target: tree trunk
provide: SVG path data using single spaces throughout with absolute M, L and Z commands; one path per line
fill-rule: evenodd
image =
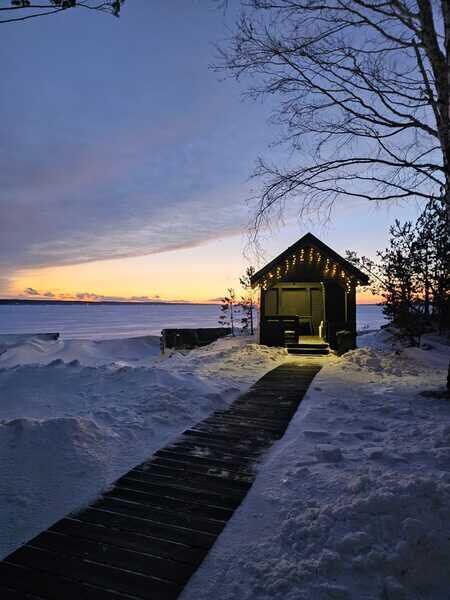
M 447 103 L 445 115 L 445 122 L 447 134 L 446 139 L 447 144 L 444 150 L 444 160 L 446 187 L 445 190 L 445 200 L 447 212 L 447 235 L 450 235 L 450 145 L 449 141 L 450 133 L 450 48 L 450 6 L 448 0 L 442 0 L 442 9 L 444 20 L 445 58 L 445 62 L 447 86 Z M 450 397 L 450 360 L 449 362 L 447 380 L 447 390 Z M 446 322 L 444 326 L 448 327 L 449 311 L 448 305 L 444 309 Z M 445 275 L 446 282 L 448 280 L 448 271 Z M 445 270 L 448 270 L 448 265 Z M 446 302 L 449 302 L 448 297 Z
M 234 328 L 234 304 L 231 300 L 230 303 L 230 313 L 231 331 L 233 337 L 235 335 Z

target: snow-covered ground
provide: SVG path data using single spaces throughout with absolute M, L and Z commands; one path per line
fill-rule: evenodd
M 86 504 L 125 472 L 147 458 L 189 426 L 229 403 L 266 372 L 286 360 L 287 354 L 283 349 L 270 349 L 257 345 L 247 338 L 226 339 L 188 353 L 161 357 L 158 337 L 93 341 L 50 339 L 46 336 L 9 336 L 0 337 L 0 558 L 66 514 Z
M 247 600 L 449 600 L 450 593 L 450 401 L 421 396 L 420 391 L 443 386 L 450 347 L 437 338 L 425 338 L 423 349 L 403 348 L 386 331 L 360 336 L 360 348 L 339 358 L 328 356 L 284 436 L 263 459 L 256 482 L 182 595 L 182 600 Z M 0 558 L 65 514 L 89 502 L 119 476 L 212 411 L 227 404 L 270 369 L 287 360 L 309 360 L 288 356 L 284 350 L 262 347 L 245 338 L 227 338 L 188 353 L 160 357 L 157 337 L 96 341 L 0 337 L 0 509 Z
M 360 337 L 363 347 L 327 364 L 317 376 L 283 438 L 271 450 L 262 464 L 254 486 L 181 596 L 181 600 L 205 600 L 213 597 L 223 600 L 447 600 L 450 596 L 450 401 L 421 397 L 420 390 L 442 387 L 450 354 L 450 347 L 431 339 L 424 340 L 428 349 L 399 349 L 385 331 Z

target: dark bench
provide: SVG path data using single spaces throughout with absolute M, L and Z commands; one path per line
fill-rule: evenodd
M 167 329 L 163 329 L 161 333 L 161 350 L 163 354 L 166 348 L 175 349 L 189 349 L 210 344 L 220 338 L 231 334 L 231 328 L 218 327 L 216 328 L 201 328 L 189 329 L 185 328 Z

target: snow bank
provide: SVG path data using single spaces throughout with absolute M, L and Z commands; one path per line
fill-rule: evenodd
M 220 340 L 209 346 L 186 353 L 160 357 L 158 339 L 148 337 L 97 342 L 49 340 L 32 336 L 20 341 L 0 356 L 0 527 L 0 559 L 70 511 L 78 508 L 116 479 L 214 410 L 223 408 L 263 374 L 288 358 L 285 350 L 261 348 L 247 338 Z
M 168 360 L 159 363 L 160 367 L 178 371 L 185 375 L 198 374 L 205 382 L 212 381 L 232 381 L 241 391 L 254 382 L 256 373 L 262 374 L 287 360 L 296 360 L 283 348 L 269 347 L 256 344 L 251 338 L 239 337 L 234 338 L 230 337 L 218 340 L 212 344 L 198 348 L 184 354 L 176 353 L 172 354 Z
M 205 600 L 209 598 L 253 600 L 448 600 L 450 585 L 450 433 L 450 402 L 426 399 L 418 392 L 442 385 L 446 370 L 436 367 L 439 361 L 415 362 L 408 351 L 393 351 L 382 332 L 369 348 L 361 348 L 327 364 L 317 376 L 285 435 L 269 453 L 249 494 L 182 595 L 181 600 Z
M 0 422 L 0 470 L 1 542 L 0 547 L 3 556 L 30 538 L 30 532 L 37 532 L 36 523 L 42 529 L 48 527 L 57 519 L 92 499 L 108 482 L 108 476 L 111 444 L 114 440 L 114 434 L 96 425 L 92 420 L 80 418 L 56 418 L 44 420 L 19 418 Z
M 133 338 L 123 338 L 97 341 L 93 340 L 70 340 L 55 338 L 55 334 L 5 335 L 0 335 L 0 367 L 9 367 L 27 364 L 47 364 L 55 360 L 61 360 L 65 362 L 77 360 L 84 365 L 93 366 L 115 363 L 139 365 L 148 364 L 150 360 L 160 355 L 159 336 L 148 336 Z

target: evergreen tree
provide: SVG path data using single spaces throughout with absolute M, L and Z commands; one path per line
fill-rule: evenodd
M 242 295 L 239 303 L 242 313 L 241 320 L 242 328 L 246 333 L 249 332 L 252 336 L 254 333 L 254 315 L 256 307 L 255 298 L 255 293 L 251 283 L 251 279 L 255 272 L 255 267 L 249 266 L 246 270 L 244 275 L 239 280 L 241 285 L 244 290 L 244 294 Z
M 442 199 L 436 198 L 429 202 L 417 222 L 417 230 L 416 270 L 422 281 L 424 300 L 424 311 L 427 316 L 431 316 L 438 325 L 440 333 L 450 329 L 449 312 L 449 297 L 450 283 L 449 279 L 450 261 L 450 239 L 448 217 L 445 205 Z
M 218 320 L 219 324 L 223 327 L 231 327 L 231 333 L 234 337 L 235 333 L 234 327 L 236 304 L 236 299 L 235 290 L 232 288 L 227 288 L 227 295 L 221 298 L 221 303 L 220 308 L 221 312 L 220 316 Z
M 423 298 L 421 285 L 417 270 L 418 261 L 416 256 L 417 250 L 416 238 L 417 232 L 410 220 L 402 225 L 397 219 L 390 229 L 391 238 L 389 247 L 378 253 L 384 273 L 384 287 L 382 294 L 384 301 L 384 312 L 401 330 L 407 336 L 413 344 L 417 344 L 423 331 L 424 323 L 422 318 Z
M 433 198 L 427 204 L 424 210 L 415 223 L 409 222 L 402 224 L 397 220 L 390 229 L 390 240 L 389 247 L 376 253 L 378 260 L 374 261 L 363 256 L 359 257 L 354 253 L 348 251 L 347 256 L 351 262 L 367 272 L 371 278 L 371 292 L 382 296 L 384 312 L 401 331 L 414 343 L 418 343 L 421 333 L 431 328 L 437 328 L 440 333 L 450 330 L 449 315 L 449 296 L 450 242 L 447 211 L 443 198 Z

